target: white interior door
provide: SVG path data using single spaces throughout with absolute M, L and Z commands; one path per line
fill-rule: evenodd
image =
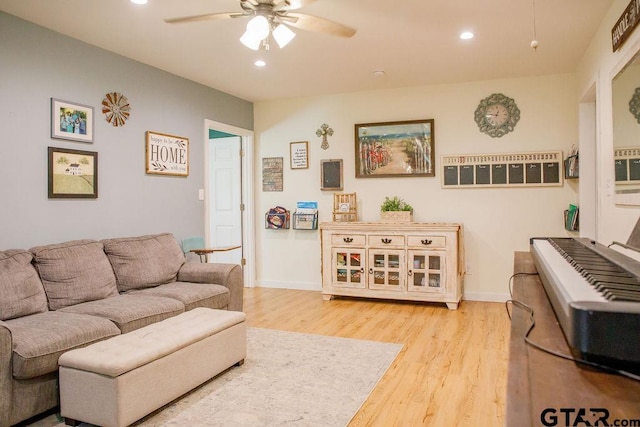
M 242 246 L 242 213 L 241 209 L 242 197 L 241 138 L 236 136 L 211 139 L 209 141 L 209 166 L 210 170 L 209 177 L 209 228 L 208 247 Z M 209 262 L 217 262 L 241 264 L 242 256 L 242 248 L 230 251 L 213 253 L 209 257 Z

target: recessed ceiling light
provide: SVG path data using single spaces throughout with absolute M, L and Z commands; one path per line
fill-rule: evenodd
M 373 76 L 377 78 L 381 78 L 385 76 L 385 71 L 383 70 L 378 69 L 373 71 Z
M 257 67 L 262 67 L 266 66 L 266 62 L 263 60 L 259 60 L 255 61 L 254 65 Z
M 474 36 L 475 35 L 471 32 L 467 31 L 460 33 L 460 38 L 464 40 L 468 40 L 473 38 Z
M 146 4 L 147 4 L 148 0 L 130 0 L 132 3 L 141 5 Z

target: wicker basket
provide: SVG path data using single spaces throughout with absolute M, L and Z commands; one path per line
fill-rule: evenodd
M 413 211 L 383 211 L 380 213 L 382 222 L 395 222 L 393 223 L 402 222 L 413 222 Z

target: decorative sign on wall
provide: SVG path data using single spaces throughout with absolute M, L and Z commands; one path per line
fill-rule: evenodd
M 304 169 L 308 168 L 308 142 L 304 141 L 305 142 L 294 142 L 290 143 L 290 165 L 291 169 Z
M 147 131 L 146 134 L 146 174 L 152 174 L 182 176 L 189 176 L 189 142 L 188 138 Z
M 640 147 L 621 147 L 619 148 L 615 148 L 614 152 L 615 172 L 615 178 L 616 184 L 624 184 L 628 185 L 633 184 L 640 185 Z
M 270 192 L 283 191 L 283 157 L 272 157 L 270 158 L 262 158 L 262 187 L 264 192 Z
M 442 188 L 467 188 L 490 187 L 563 186 L 562 167 L 563 159 L 561 151 L 552 151 L 549 152 L 513 153 L 491 154 L 481 154 L 446 156 L 442 156 Z
M 640 0 L 631 0 L 627 7 L 622 14 L 614 26 L 611 31 L 612 37 L 612 47 L 614 52 L 618 50 L 632 33 L 637 25 L 640 23 Z

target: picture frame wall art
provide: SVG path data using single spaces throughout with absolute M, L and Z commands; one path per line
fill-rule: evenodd
M 328 159 L 326 160 L 321 160 L 321 191 L 339 191 L 343 190 L 343 159 Z
M 309 167 L 308 162 L 308 141 L 303 141 L 299 142 L 290 142 L 290 165 L 291 169 L 306 169 Z
M 48 198 L 92 198 L 94 199 L 98 197 L 98 152 L 65 149 L 53 147 L 48 147 Z
M 94 108 L 90 106 L 54 98 L 51 98 L 51 138 L 90 143 L 94 143 Z
M 407 177 L 435 177 L 435 156 L 434 119 L 359 124 L 355 124 L 355 142 L 356 178 Z
M 189 173 L 189 138 L 150 131 L 146 131 L 146 173 L 151 174 L 188 177 Z
M 262 160 L 262 192 L 283 192 L 283 157 L 264 157 Z

